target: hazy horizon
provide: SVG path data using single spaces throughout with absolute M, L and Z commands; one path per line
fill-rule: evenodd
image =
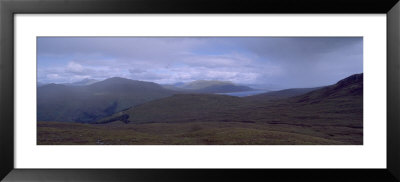
M 80 81 L 84 79 L 94 79 L 100 81 L 113 77 L 120 77 L 135 80 L 154 82 L 160 84 L 170 84 L 200 80 L 209 80 L 230 81 L 236 84 L 257 87 L 304 88 L 309 87 L 315 87 L 333 84 L 348 76 L 363 72 L 363 37 L 287 37 L 283 38 L 277 37 L 187 37 L 175 38 L 155 37 L 151 38 L 135 37 L 37 37 L 37 52 L 38 72 L 37 81 L 43 83 L 71 83 Z
M 115 77 L 111 77 L 100 80 L 93 79 L 89 78 L 85 78 L 81 80 L 79 80 L 72 82 L 61 82 L 57 83 L 53 82 L 41 82 L 39 81 L 37 82 L 43 85 L 52 84 L 71 84 L 76 83 L 87 80 L 87 79 L 92 80 L 96 80 L 95 84 L 96 83 L 99 82 L 112 78 L 120 78 L 133 80 L 135 79 L 126 78 L 117 76 Z M 313 88 L 311 87 L 280 87 L 272 88 L 272 87 L 269 89 L 266 87 L 265 88 L 263 87 L 252 86 L 252 84 L 241 84 L 229 81 L 227 81 L 237 85 L 239 85 L 250 86 L 251 88 L 264 90 L 278 90 L 282 89 L 299 88 Z M 154 83 L 162 85 L 173 85 L 181 83 L 190 83 L 188 82 L 184 82 L 166 83 L 168 84 L 153 82 Z M 227 82 L 224 80 L 195 80 L 189 82 L 200 81 L 216 81 Z M 327 83 L 326 85 L 313 86 L 316 87 L 328 86 L 328 84 Z M 344 77 L 343 76 L 343 80 L 345 78 L 352 75 L 349 75 Z M 337 80 L 336 82 L 332 83 L 333 84 L 341 80 Z M 142 81 L 144 80 L 134 80 L 137 81 Z M 149 82 L 150 81 L 143 81 L 145 82 Z M 357 74 L 361 74 L 359 73 L 354 73 Z M 353 75 L 355 74 L 351 74 Z M 91 84 L 93 84 L 92 82 Z

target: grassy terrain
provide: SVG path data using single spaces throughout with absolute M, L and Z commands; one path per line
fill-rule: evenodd
M 123 113 L 129 113 L 131 121 L 127 124 L 117 121 L 105 124 L 85 124 L 50 122 L 38 122 L 38 144 L 278 144 L 282 145 L 289 144 L 362 144 L 363 135 L 362 110 L 357 109 L 362 105 L 362 99 L 357 103 L 348 99 L 336 99 L 326 102 L 310 104 L 298 103 L 291 100 L 277 101 L 272 101 L 262 104 L 247 102 L 236 97 L 208 95 L 179 95 L 155 101 L 158 107 L 150 107 L 154 103 L 145 104 L 133 110 L 124 111 Z M 174 102 L 186 99 L 198 104 L 180 105 L 176 103 L 175 107 L 170 107 Z M 223 97 L 219 100 L 214 97 Z M 228 105 L 232 107 L 222 107 Z
M 314 90 L 304 94 L 286 98 L 278 94 L 278 99 L 271 99 L 271 95 L 260 95 L 256 97 L 239 97 L 211 94 L 180 94 L 147 102 L 98 120 L 96 124 L 87 124 L 52 122 L 38 122 L 37 144 L 117 144 L 121 145 L 134 144 L 145 144 L 149 145 L 166 144 L 183 144 L 198 145 L 219 144 L 290 145 L 294 144 L 311 145 L 317 144 L 324 145 L 363 145 L 363 83 L 362 74 L 358 74 L 340 81 L 336 84 Z
M 155 145 L 162 144 L 173 145 L 177 144 L 196 145 L 222 144 L 259 145 L 272 145 L 277 144 L 282 145 L 305 144 L 346 144 L 346 143 L 330 139 L 289 132 L 295 128 L 287 128 L 287 131 L 279 131 L 279 128 L 274 125 L 266 124 L 240 123 L 234 122 L 204 122 L 182 123 L 160 123 L 128 124 L 119 123 L 94 125 L 90 124 L 55 122 L 38 122 L 38 137 L 37 144 L 42 145 L 51 145 L 55 144 L 72 145 L 86 144 L 91 145 L 121 145 L 142 144 Z

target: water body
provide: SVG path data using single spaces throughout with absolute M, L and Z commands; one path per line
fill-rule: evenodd
M 240 97 L 244 97 L 254 95 L 269 92 L 265 90 L 255 90 L 253 91 L 247 91 L 239 92 L 223 93 L 219 93 L 217 94 L 227 95 Z

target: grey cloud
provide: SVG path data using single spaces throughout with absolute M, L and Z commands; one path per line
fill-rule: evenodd
M 170 83 L 184 81 L 190 81 L 198 79 L 222 79 L 239 83 L 274 85 L 278 84 L 284 87 L 309 87 L 330 84 L 351 74 L 363 72 L 363 39 L 359 37 L 326 37 L 312 38 L 308 37 L 298 38 L 247 37 L 207 38 L 133 38 L 38 38 L 38 81 L 57 81 L 61 82 L 70 81 L 84 77 L 94 78 L 99 80 L 114 76 L 119 76 L 134 79 L 138 79 L 163 83 Z M 49 66 L 44 60 L 62 60 L 58 66 Z
M 129 72 L 132 74 L 139 74 L 137 73 L 141 74 L 139 73 L 145 73 L 146 71 L 147 70 L 140 69 L 134 68 L 136 69 L 129 69 Z

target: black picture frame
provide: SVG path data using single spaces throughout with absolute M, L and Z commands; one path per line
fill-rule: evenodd
M 233 0 L 222 0 L 218 1 L 206 0 L 117 0 L 20 0 L 0 0 L 0 88 L 0 175 L 0 179 L 7 181 L 217 181 L 224 180 L 261 181 L 400 181 L 400 114 L 399 109 L 400 47 L 400 3 L 396 0 L 381 1 L 377 0 L 309 0 L 296 1 L 292 0 L 249 0 L 245 1 Z M 387 169 L 381 169 L 14 169 L 14 15 L 20 13 L 110 13 L 198 13 L 202 14 L 209 13 L 302 13 L 381 13 L 387 15 Z

